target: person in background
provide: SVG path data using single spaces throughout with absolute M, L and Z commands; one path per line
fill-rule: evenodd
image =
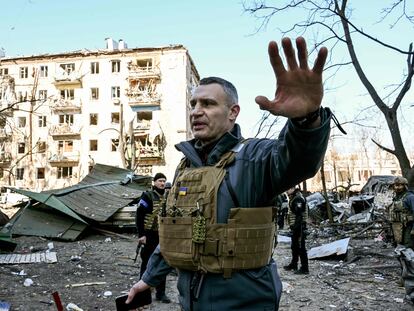
M 327 54 L 327 48 L 321 48 L 312 68 L 308 66 L 306 42 L 302 37 L 296 39 L 298 60 L 290 38 L 281 39 L 287 65 L 286 69 L 281 59 L 277 43 L 273 41 L 269 43 L 268 52 L 277 82 L 275 99 L 271 100 L 261 95 L 255 98 L 260 108 L 274 115 L 288 118 L 287 123 L 280 133 L 278 139 L 244 139 L 236 119 L 240 111 L 237 92 L 233 84 L 223 78 L 209 77 L 202 79 L 192 93 L 189 108 L 190 124 L 194 139 L 177 144 L 176 148 L 185 155 L 178 166 L 166 206 L 166 217 L 160 217 L 160 244 L 151 256 L 147 270 L 139 281 L 130 289 L 126 303 L 130 302 L 137 293 L 159 284 L 160 280 L 174 268 L 178 269 L 178 286 L 180 304 L 184 311 L 231 310 L 245 311 L 278 310 L 282 287 L 275 262 L 272 258 L 275 228 L 274 201 L 275 196 L 306 179 L 316 174 L 322 163 L 329 139 L 331 112 L 328 108 L 321 108 L 323 93 L 322 74 Z
M 395 243 L 398 244 L 402 244 L 407 247 L 414 249 L 414 193 L 408 190 L 408 182 L 406 178 L 399 176 L 394 179 L 393 188 L 395 194 L 390 209 L 390 217 L 391 225 Z
M 161 200 L 165 199 L 166 177 L 163 173 L 156 173 L 153 179 L 153 185 L 152 190 L 143 193 L 137 207 L 136 218 L 136 225 L 138 232 L 139 238 L 138 242 L 143 245 L 141 252 L 141 259 L 140 276 L 142 277 L 146 269 L 149 258 L 159 243 L 158 224 L 158 217 Z M 170 303 L 171 302 L 166 293 L 166 277 L 156 286 L 156 300 L 166 303 Z
M 309 274 L 309 269 L 307 252 L 306 247 L 306 225 L 308 212 L 307 211 L 307 203 L 299 188 L 292 188 L 287 191 L 289 198 L 288 220 L 291 231 L 291 242 L 292 258 L 290 263 L 283 268 L 288 271 L 293 270 L 297 274 Z M 298 270 L 298 263 L 300 257 L 301 266 Z

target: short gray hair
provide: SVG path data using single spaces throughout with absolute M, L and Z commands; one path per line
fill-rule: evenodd
M 208 77 L 201 79 L 199 84 L 201 85 L 218 84 L 222 87 L 228 98 L 229 104 L 230 107 L 234 104 L 238 104 L 238 95 L 237 90 L 234 85 L 230 82 L 224 79 L 217 77 Z

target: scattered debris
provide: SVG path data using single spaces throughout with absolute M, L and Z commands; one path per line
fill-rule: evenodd
M 46 252 L 40 252 L 28 254 L 6 254 L 0 255 L 0 264 L 19 264 L 38 263 L 42 262 L 51 263 L 56 263 L 57 261 L 57 256 L 56 252 L 44 251 Z
M 311 248 L 308 252 L 308 258 L 311 259 L 321 258 L 330 256 L 335 255 L 337 256 L 346 254 L 347 252 L 348 246 L 350 239 L 351 238 L 347 238 L 339 240 L 338 240 L 331 243 L 327 244 L 317 247 Z
M 71 284 L 64 286 L 67 287 L 72 287 L 70 288 L 77 287 L 89 286 L 98 285 L 104 285 L 108 282 L 86 282 L 88 283 L 83 283 Z

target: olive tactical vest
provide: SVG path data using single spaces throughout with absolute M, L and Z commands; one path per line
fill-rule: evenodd
M 231 208 L 227 224 L 217 223 L 216 217 L 217 211 L 217 193 L 226 173 L 226 167 L 234 160 L 236 151 L 230 151 L 222 156 L 219 162 L 214 166 L 195 168 L 186 167 L 184 159 L 180 164 L 176 180 L 169 194 L 164 215 L 159 217 L 159 226 L 160 250 L 165 260 L 173 267 L 186 270 L 216 273 L 223 273 L 224 277 L 230 277 L 233 270 L 258 268 L 268 264 L 272 254 L 275 231 L 274 218 L 274 211 L 271 207 L 239 208 Z
M 413 216 L 411 212 L 403 206 L 403 202 L 405 198 L 408 194 L 408 192 L 407 192 L 403 194 L 401 198 L 393 202 L 390 209 L 390 218 L 391 222 L 399 222 L 405 225 L 408 221 L 413 221 Z
M 288 222 L 290 226 L 293 226 L 295 223 L 296 219 L 296 215 L 292 210 L 292 204 L 297 200 L 301 200 L 305 206 L 302 207 L 303 210 L 302 215 L 302 224 L 306 224 L 308 219 L 308 206 L 306 202 L 306 200 L 301 194 L 299 195 L 295 195 L 289 203 L 288 218 Z
M 152 212 L 145 215 L 144 222 L 144 226 L 145 230 L 156 231 L 158 231 L 158 215 L 160 212 L 160 206 L 163 199 L 163 197 L 158 198 L 154 195 L 153 191 L 149 191 L 147 192 L 151 198 L 153 207 Z

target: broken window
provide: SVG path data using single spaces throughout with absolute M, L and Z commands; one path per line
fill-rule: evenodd
M 45 116 L 38 116 L 38 127 L 46 127 L 47 123 L 46 125 L 47 117 Z
M 48 66 L 44 65 L 42 65 L 41 67 L 40 65 L 40 69 L 39 76 L 42 77 L 48 77 Z
M 143 121 L 147 120 L 148 121 L 152 120 L 152 111 L 138 111 L 137 114 L 137 120 L 139 121 Z
M 64 89 L 62 90 L 61 90 L 60 94 L 62 99 L 69 100 L 74 100 L 74 89 Z
M 111 89 L 111 97 L 112 99 L 117 98 L 119 98 L 121 94 L 120 91 L 120 87 L 118 86 L 113 86 Z
M 60 67 L 68 74 L 73 73 L 71 72 L 75 71 L 75 63 L 68 63 L 64 64 L 60 64 Z
M 0 76 L 7 75 L 8 75 L 8 68 L 0 68 Z
M 91 74 L 98 74 L 99 72 L 99 62 L 91 62 Z
M 19 77 L 23 79 L 29 78 L 28 77 L 28 67 L 20 67 L 19 70 Z
M 74 115 L 72 114 L 61 114 L 63 115 L 59 115 L 59 124 L 64 124 L 73 125 L 74 121 Z
M 120 64 L 121 64 L 120 60 L 112 60 L 111 63 L 112 73 L 116 73 L 120 72 Z
M 37 149 L 39 153 L 45 153 L 46 151 L 46 142 L 44 141 L 41 141 L 37 142 Z
M 111 150 L 112 152 L 117 151 L 117 149 L 119 145 L 119 139 L 111 139 Z
M 26 127 L 26 117 L 18 117 L 18 127 L 21 128 Z
M 18 153 L 21 154 L 25 153 L 25 144 L 24 142 L 20 142 L 19 144 L 18 142 Z
M 90 116 L 89 120 L 90 125 L 98 125 L 98 114 L 96 113 L 91 113 Z
M 90 140 L 89 143 L 90 147 L 89 145 L 89 150 L 92 151 L 98 151 L 98 141 L 96 140 Z
M 58 141 L 58 152 L 61 153 L 68 152 L 72 152 L 73 150 L 73 141 Z
M 47 98 L 47 90 L 39 90 L 39 99 L 42 100 L 46 100 Z
M 136 115 L 137 115 L 137 129 L 144 130 L 148 129 L 150 128 L 150 124 L 153 117 L 152 116 L 152 111 L 138 111 Z
M 99 98 L 99 88 L 91 88 L 91 99 L 94 100 L 98 100 Z
M 142 70 L 152 70 L 152 59 L 138 59 L 137 62 L 137 66 Z
M 16 180 L 23 180 L 24 178 L 24 168 L 16 168 Z
M 70 167 L 57 167 L 57 178 L 59 179 L 68 178 L 72 178 L 73 174 L 73 167 L 69 166 Z
M 26 92 L 20 91 L 18 93 L 18 100 L 19 102 L 23 102 L 27 100 L 27 90 Z
M 119 124 L 120 120 L 120 116 L 118 112 L 113 112 L 115 113 L 111 113 L 111 123 L 115 124 Z
M 45 168 L 43 167 L 39 167 L 41 168 L 37 168 L 36 177 L 38 179 L 45 179 Z

